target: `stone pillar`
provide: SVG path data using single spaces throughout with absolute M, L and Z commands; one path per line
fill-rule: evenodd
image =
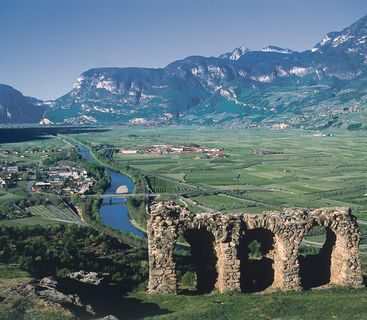
M 168 293 L 173 294 L 177 293 L 177 285 L 175 265 L 174 258 L 173 259 L 174 243 L 176 242 L 168 243 L 164 243 L 163 239 L 158 238 L 158 239 L 149 240 L 148 243 L 149 265 L 149 276 L 148 289 L 149 293 Z
M 283 233 L 281 236 L 276 236 L 275 239 L 274 262 L 274 282 L 271 288 L 278 288 L 284 290 L 301 290 L 300 280 L 299 273 L 299 266 L 298 257 L 299 247 L 301 240 L 300 236 L 293 232 Z
M 336 241 L 334 249 L 331 256 L 330 280 L 331 284 L 343 286 L 362 287 L 363 285 L 363 279 L 359 254 L 359 249 L 360 235 L 358 231 L 355 227 L 354 223 L 351 223 L 347 226 L 341 226 L 340 230 L 336 232 Z
M 147 225 L 148 246 L 149 264 L 149 269 L 148 292 L 153 293 L 160 294 L 164 293 L 169 294 L 177 294 L 177 283 L 174 256 L 174 249 L 177 239 L 177 233 L 176 226 L 173 222 L 173 218 L 168 215 L 164 216 L 164 220 L 160 215 L 158 210 L 158 214 L 152 213 Z
M 360 262 L 358 256 L 358 247 L 350 244 L 345 237 L 341 236 L 337 236 L 336 244 L 331 257 L 331 267 L 330 271 L 331 273 L 330 280 L 331 284 L 343 286 L 349 286 L 358 287 L 362 286 L 363 281 L 361 273 L 361 269 Z
M 335 243 L 332 249 L 331 257 L 330 276 L 330 284 L 342 286 L 363 287 L 363 275 L 361 269 L 361 264 L 359 256 L 360 232 L 356 219 L 351 213 L 349 208 L 322 208 L 320 209 L 316 209 L 310 212 L 310 216 L 320 225 L 323 226 L 333 232 L 336 238 Z
M 218 276 L 217 283 L 216 287 L 219 289 L 220 293 L 231 292 L 241 292 L 240 283 L 240 261 L 237 257 L 237 247 L 236 243 L 232 242 L 218 242 L 215 246 L 216 253 L 218 258 L 217 265 Z

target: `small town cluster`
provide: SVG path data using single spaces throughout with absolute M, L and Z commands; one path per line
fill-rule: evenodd
M 59 148 L 41 148 L 33 147 L 29 148 L 15 150 L 0 148 L 0 156 L 6 159 L 10 157 L 13 159 L 0 162 L 0 189 L 8 189 L 16 187 L 18 181 L 28 181 L 27 190 L 28 193 L 35 192 L 43 192 L 52 193 L 60 195 L 73 195 L 71 194 L 86 195 L 97 181 L 89 175 L 83 166 L 72 160 L 67 160 L 69 149 Z M 49 160 L 56 155 L 64 155 L 59 159 Z M 45 162 L 45 161 L 53 162 L 53 166 Z M 28 163 L 27 157 L 33 160 Z
M 214 159 L 217 158 L 227 158 L 229 155 L 225 154 L 222 148 L 213 148 L 205 146 L 187 146 L 185 145 L 175 146 L 167 144 L 156 144 L 158 145 L 143 146 L 132 148 L 124 148 L 116 149 L 117 153 L 124 154 L 136 154 L 140 153 L 143 154 L 160 155 L 164 155 L 172 153 L 186 154 L 190 154 L 197 153 L 197 157 L 202 158 Z M 201 153 L 201 155 L 198 154 Z
M 36 169 L 32 166 L 28 166 L 23 164 L 19 165 L 18 161 L 10 160 L 8 158 L 19 158 L 20 162 L 24 162 L 24 159 L 27 158 L 37 156 L 41 159 L 47 158 L 49 153 L 54 152 L 59 152 L 63 149 L 59 148 L 44 149 L 36 147 L 27 148 L 22 150 L 13 150 L 5 148 L 0 148 L 0 157 L 6 160 L 0 162 L 0 189 L 6 189 L 11 188 L 16 186 L 17 181 L 24 180 L 36 180 L 35 175 Z
M 62 148 L 49 148 L 31 147 L 20 150 L 14 150 L 0 147 L 0 156 L 4 157 L 15 156 L 16 156 L 20 158 L 25 158 L 37 155 L 41 158 L 47 158 L 49 154 L 56 152 L 62 152 L 65 150 Z
M 0 170 L 0 189 L 5 189 L 10 188 L 16 185 L 16 182 L 20 179 L 22 179 L 19 174 L 19 167 L 14 162 L 10 161 L 3 161 Z
M 70 195 L 74 194 L 83 195 L 87 194 L 96 182 L 96 181 L 93 177 L 89 177 L 86 170 L 81 166 L 54 166 L 50 167 L 43 167 L 39 169 L 40 177 L 37 182 L 34 183 L 32 187 L 32 192 L 50 192 L 62 195 Z

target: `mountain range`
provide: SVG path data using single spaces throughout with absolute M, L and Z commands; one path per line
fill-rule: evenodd
M 147 124 L 151 125 L 177 123 L 186 124 L 260 126 L 290 126 L 310 128 L 323 128 L 334 126 L 364 125 L 363 119 L 366 118 L 367 84 L 367 16 L 341 31 L 329 33 L 311 49 L 301 52 L 275 46 L 269 46 L 259 50 L 251 50 L 245 47 L 240 47 L 216 57 L 191 56 L 171 63 L 163 68 L 95 68 L 82 73 L 75 83 L 71 91 L 56 100 L 49 102 L 47 108 L 39 101 L 22 97 L 34 106 L 25 103 L 24 107 L 33 110 L 35 119 L 42 109 L 42 115 L 37 120 L 43 123 L 69 124 L 116 123 Z M 9 104 L 2 105 L 3 94 L 0 89 L 0 122 L 14 122 L 16 111 L 10 111 Z M 23 122 L 31 120 L 28 116 Z
M 41 120 L 46 110 L 46 106 L 42 101 L 35 98 L 30 97 L 26 97 L 19 91 L 7 85 L 0 84 L 0 123 L 33 123 Z

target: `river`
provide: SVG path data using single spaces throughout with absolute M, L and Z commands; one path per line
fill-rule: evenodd
M 128 207 L 126 203 L 127 200 L 123 198 L 118 199 L 116 198 L 111 199 L 105 198 L 101 204 L 100 215 L 103 223 L 117 230 L 128 232 L 141 238 L 145 238 L 145 234 L 134 226 L 131 222 L 128 213 Z M 105 170 L 111 175 L 111 184 L 104 194 L 116 194 L 116 190 L 119 186 L 124 185 L 128 187 L 128 193 L 133 192 L 134 186 L 131 178 L 121 173 L 115 171 L 105 166 Z M 78 148 L 80 153 L 84 160 L 95 163 L 97 162 L 88 149 L 84 146 L 74 142 L 70 142 Z

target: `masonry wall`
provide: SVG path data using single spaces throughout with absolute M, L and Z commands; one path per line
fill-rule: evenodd
M 201 283 L 210 287 L 203 289 L 203 293 L 215 288 L 222 292 L 238 292 L 249 286 L 246 282 L 246 276 L 257 272 L 263 272 L 264 279 L 270 271 L 273 279 L 269 285 L 269 289 L 298 290 L 303 289 L 300 274 L 300 263 L 299 248 L 305 234 L 315 226 L 321 226 L 327 229 L 333 237 L 334 242 L 330 243 L 328 248 L 322 249 L 330 255 L 329 278 L 329 284 L 358 287 L 362 286 L 363 282 L 359 254 L 360 233 L 355 218 L 347 208 L 324 208 L 313 210 L 287 209 L 282 212 L 267 212 L 258 215 L 211 213 L 193 214 L 183 207 L 168 202 L 155 204 L 151 208 L 151 215 L 147 225 L 149 260 L 149 275 L 148 292 L 153 293 L 177 293 L 176 265 L 174 259 L 174 250 L 178 236 L 192 237 L 191 242 L 192 247 L 197 243 L 204 245 L 210 239 L 211 243 L 207 247 L 209 252 L 200 252 L 205 254 L 197 273 Z M 264 245 L 264 255 L 261 261 L 249 262 L 249 259 L 244 262 L 242 252 L 244 239 L 251 234 L 253 238 L 259 237 L 260 242 L 265 234 L 269 244 Z M 257 266 L 263 262 L 264 270 Z M 202 232 L 205 238 L 199 238 Z M 211 278 L 205 279 L 206 275 Z M 214 272 L 216 276 L 213 281 Z

